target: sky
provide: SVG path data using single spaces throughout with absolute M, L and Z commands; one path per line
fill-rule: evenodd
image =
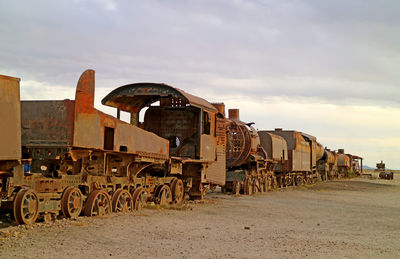
M 400 14 L 400 2 L 396 0 L 323 0 L 189 0 L 185 1 L 171 0 L 122 1 L 104 0 L 62 0 L 12 1 L 0 0 L 0 73 L 21 78 L 21 98 L 25 100 L 41 100 L 74 99 L 76 83 L 83 71 L 89 68 L 96 70 L 96 108 L 115 115 L 115 110 L 102 106 L 100 100 L 115 88 L 128 83 L 143 82 L 165 83 L 202 97 L 211 102 L 224 102 L 227 108 L 240 108 L 240 120 L 256 123 L 257 129 L 293 129 L 316 136 L 321 144 L 333 150 L 343 148 L 346 152 L 364 157 L 364 164 L 374 167 L 377 162 L 384 161 L 387 168 L 400 169 Z

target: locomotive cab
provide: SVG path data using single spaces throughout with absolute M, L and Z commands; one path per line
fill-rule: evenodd
M 172 171 L 179 173 L 183 178 L 193 182 L 192 196 L 203 196 L 205 192 L 203 184 L 212 184 L 225 185 L 225 144 L 223 136 L 225 132 L 223 121 L 217 119 L 218 111 L 212 104 L 201 98 L 194 96 L 183 91 L 165 84 L 149 83 L 137 83 L 120 87 L 114 90 L 102 100 L 103 104 L 131 113 L 131 124 L 136 125 L 159 136 L 168 140 Z M 143 122 L 139 122 L 139 117 L 143 114 Z

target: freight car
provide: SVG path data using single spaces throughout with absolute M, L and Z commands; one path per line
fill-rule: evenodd
M 323 157 L 324 151 L 321 145 L 317 142 L 315 137 L 301 132 L 290 130 L 283 130 L 278 128 L 273 131 L 259 131 L 258 133 L 261 138 L 261 143 L 263 148 L 270 151 L 268 154 L 268 158 L 279 161 L 273 169 L 279 187 L 282 187 L 296 185 L 300 185 L 304 183 L 311 184 L 320 178 L 317 168 L 318 161 Z
M 225 119 L 226 135 L 226 186 L 222 189 L 225 191 L 231 191 L 235 194 L 243 193 L 249 195 L 255 193 L 268 191 L 271 180 L 270 179 L 272 175 L 271 166 L 273 165 L 272 160 L 269 160 L 265 151 L 260 144 L 260 139 L 256 130 L 252 125 L 254 123 L 245 123 L 239 120 L 239 109 L 229 109 L 228 111 L 229 117 Z M 221 114 L 224 116 L 225 110 L 224 104 L 213 104 L 219 109 Z

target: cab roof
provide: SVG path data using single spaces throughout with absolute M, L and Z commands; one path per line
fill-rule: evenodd
M 194 106 L 200 108 L 202 108 L 216 112 L 216 108 L 210 103 L 204 99 L 187 93 L 180 89 L 161 83 L 135 83 L 122 86 L 114 90 L 102 99 L 102 104 L 120 109 L 126 111 L 140 110 L 144 107 L 148 106 L 152 103 L 157 101 L 164 97 L 170 97 L 181 100 L 181 104 Z

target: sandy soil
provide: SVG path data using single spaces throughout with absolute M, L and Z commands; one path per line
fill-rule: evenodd
M 313 187 L 272 192 L 260 195 L 235 197 L 218 193 L 211 193 L 203 204 L 190 205 L 181 210 L 161 209 L 146 209 L 140 212 L 125 214 L 113 214 L 105 218 L 80 218 L 76 220 L 61 220 L 46 224 L 36 224 L 30 227 L 20 226 L 13 226 L 0 229 L 0 258 L 102 258 L 106 257 L 177 258 L 290 258 L 294 257 L 329 258 L 374 258 L 378 257 L 393 258 L 400 257 L 400 174 L 393 181 L 365 178 L 318 183 Z

